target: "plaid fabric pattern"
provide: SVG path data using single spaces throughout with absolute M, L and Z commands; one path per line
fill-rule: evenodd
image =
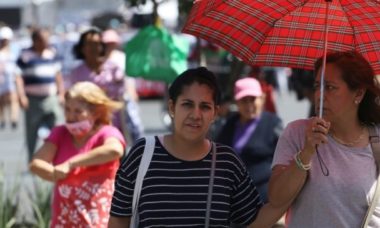
M 325 31 L 326 3 L 322 0 L 234 0 L 196 0 L 183 31 L 185 33 L 191 34 L 219 45 L 247 63 L 252 65 L 275 66 L 283 66 L 308 69 L 312 69 L 316 59 L 323 55 Z M 328 51 L 340 51 L 357 50 L 369 61 L 375 70 L 376 74 L 380 74 L 380 0 L 334 0 L 329 4 L 328 19 Z

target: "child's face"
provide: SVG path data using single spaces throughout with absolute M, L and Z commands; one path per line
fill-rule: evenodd
M 85 120 L 89 120 L 91 123 L 95 123 L 95 118 L 93 114 L 89 105 L 89 104 L 78 99 L 67 99 L 65 103 L 65 118 L 67 123 L 72 123 L 81 121 Z

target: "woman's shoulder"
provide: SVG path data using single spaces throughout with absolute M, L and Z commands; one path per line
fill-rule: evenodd
M 293 121 L 289 122 L 285 128 L 282 132 L 282 137 L 291 138 L 296 138 L 301 137 L 302 139 L 308 122 L 310 120 L 306 119 L 300 119 Z
M 80 64 L 75 67 L 71 70 L 71 74 L 76 74 L 82 72 L 87 69 L 88 69 L 87 65 L 83 62 L 80 63 Z
M 218 143 L 216 143 L 217 155 L 217 167 L 223 167 L 223 170 L 227 171 L 227 170 L 231 173 L 242 175 L 244 175 L 245 172 L 246 174 L 246 166 L 234 150 L 230 147 L 226 145 Z
M 51 129 L 51 133 L 63 134 L 68 133 L 69 133 L 69 132 L 64 124 L 60 125 L 58 125 L 54 127 Z
M 121 134 L 120 130 L 114 126 L 112 125 L 105 125 L 101 126 L 98 132 L 116 132 Z
M 108 58 L 108 59 L 104 61 L 103 66 L 109 68 L 119 68 L 117 64 L 112 61 L 112 60 Z
M 282 120 L 277 114 L 265 111 L 261 114 L 258 124 L 263 127 L 261 128 L 266 128 L 266 130 L 269 130 L 274 129 L 277 134 L 281 133 L 283 129 L 283 122 Z
M 265 111 L 263 113 L 262 111 L 261 118 L 262 119 L 264 119 L 279 122 L 277 121 L 282 121 L 280 117 L 276 114 L 271 112 Z
M 47 141 L 55 144 L 59 144 L 61 142 L 66 142 L 66 140 L 70 137 L 70 133 L 69 132 L 65 126 L 66 125 L 60 125 L 53 127 L 50 132 L 49 136 L 45 139 Z
M 121 67 L 119 66 L 111 60 L 109 59 L 108 59 L 103 63 L 102 68 L 106 71 L 122 71 Z
M 120 167 L 123 170 L 134 169 L 139 166 L 142 156 L 142 155 L 144 151 L 146 138 L 139 138 L 135 143 L 127 152 L 123 159 L 122 160 Z
M 70 72 L 68 76 L 68 80 L 72 83 L 74 83 L 82 80 L 87 79 L 89 71 L 89 69 L 85 63 L 83 62 L 77 66 L 73 68 Z
M 295 120 L 288 123 L 286 127 L 288 129 L 294 129 L 305 128 L 309 120 L 310 119 L 297 119 L 299 120 Z
M 119 129 L 112 125 L 104 125 L 99 128 L 99 130 L 94 134 L 100 137 L 115 137 L 123 141 L 124 142 L 125 140 L 123 135 Z
M 240 160 L 238 156 L 235 151 L 234 151 L 232 147 L 229 146 L 222 143 L 215 143 L 216 147 L 216 150 L 217 154 L 221 160 L 225 160 L 231 162 L 236 162 L 240 163 Z

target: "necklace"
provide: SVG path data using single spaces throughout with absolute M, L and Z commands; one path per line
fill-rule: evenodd
M 331 132 L 330 133 L 330 134 L 334 140 L 340 144 L 350 147 L 351 147 L 357 144 L 364 138 L 365 134 L 365 128 L 366 130 L 365 126 L 362 126 L 362 130 L 360 135 L 354 140 L 351 142 L 347 142 L 339 138 Z

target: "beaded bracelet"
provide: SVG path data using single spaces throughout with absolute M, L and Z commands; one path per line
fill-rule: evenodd
M 311 169 L 311 162 L 307 164 L 303 164 L 302 160 L 300 159 L 300 155 L 301 151 L 297 152 L 294 156 L 294 159 L 296 164 L 298 168 L 304 171 L 307 171 Z

